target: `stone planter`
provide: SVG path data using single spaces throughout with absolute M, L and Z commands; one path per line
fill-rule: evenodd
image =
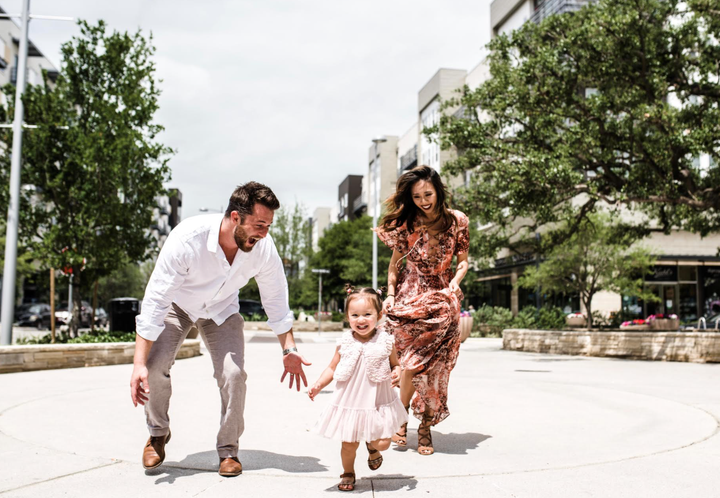
M 633 325 L 621 326 L 620 329 L 624 331 L 649 331 L 650 329 L 650 325 L 646 324 L 642 325 Z
M 650 322 L 650 329 L 656 331 L 677 331 L 680 326 L 680 319 L 655 319 Z
M 576 328 L 581 327 L 585 327 L 586 325 L 586 318 L 583 316 L 576 316 L 572 317 L 567 315 L 566 320 L 566 325 L 569 327 L 574 327 Z
M 459 322 L 460 334 L 460 338 L 461 342 L 465 342 L 465 341 L 471 334 L 473 323 L 473 317 L 465 317 L 461 316 Z

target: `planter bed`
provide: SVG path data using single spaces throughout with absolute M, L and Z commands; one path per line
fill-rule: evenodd
M 587 330 L 565 330 L 561 331 L 545 330 L 507 329 L 503 331 L 503 349 L 507 350 L 543 353 L 622 358 L 645 360 L 678 361 L 703 363 L 720 362 L 720 333 L 711 331 L 693 332 L 634 330 L 591 331 Z
M 0 346 L 0 373 L 19 372 L 38 370 L 84 367 L 123 364 L 132 363 L 135 347 L 135 342 L 119 342 L 115 343 L 97 343 L 75 344 Z M 185 340 L 178 353 L 177 359 L 189 358 L 200 355 L 200 340 Z

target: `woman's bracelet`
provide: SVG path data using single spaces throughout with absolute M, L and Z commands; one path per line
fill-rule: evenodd
M 395 295 L 393 294 L 387 294 L 387 297 L 395 297 Z

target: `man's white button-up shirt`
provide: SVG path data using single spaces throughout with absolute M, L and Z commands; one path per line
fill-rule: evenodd
M 161 250 L 155 267 L 146 289 L 140 314 L 136 319 L 136 329 L 139 336 L 155 342 L 164 329 L 164 320 L 173 302 L 185 311 L 194 322 L 200 319 L 212 319 L 218 326 L 239 310 L 238 292 L 252 277 L 256 279 L 269 325 L 277 335 L 291 330 L 293 323 L 293 314 L 289 307 L 287 282 L 282 263 L 270 234 L 258 241 L 249 253 L 238 250 L 231 266 L 219 244 L 219 233 L 223 214 L 194 216 L 183 221 L 171 231 Z

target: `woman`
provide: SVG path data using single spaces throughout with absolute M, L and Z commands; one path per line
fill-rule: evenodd
M 447 191 L 436 171 L 428 166 L 419 166 L 404 173 L 398 180 L 395 194 L 386 201 L 388 212 L 376 230 L 379 237 L 393 252 L 388 272 L 388 295 L 384 303 L 387 314 L 388 330 L 394 334 L 402 371 L 400 383 L 400 398 L 407 410 L 411 401 L 414 415 L 421 421 L 418 431 L 418 453 L 429 456 L 434 452 L 430 428 L 449 416 L 447 397 L 449 376 L 456 362 L 460 345 L 459 318 L 462 295 L 459 285 L 468 270 L 468 251 L 469 247 L 468 220 L 463 213 L 449 209 Z M 392 439 L 400 446 L 407 446 L 407 423 Z M 454 276 L 451 267 L 453 255 L 457 255 L 457 268 Z M 406 260 L 405 266 L 400 270 L 402 260 Z

